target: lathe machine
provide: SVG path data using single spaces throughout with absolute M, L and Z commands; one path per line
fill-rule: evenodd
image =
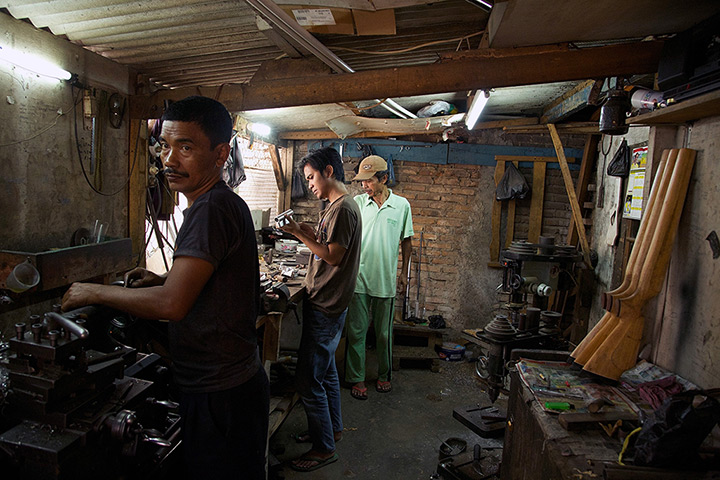
M 63 314 L 58 306 L 42 316 L 32 314 L 27 321 L 15 324 L 16 335 L 0 355 L 0 474 L 1 478 L 64 479 L 160 479 L 172 473 L 180 439 L 179 418 L 177 404 L 169 399 L 173 393 L 169 369 L 163 357 L 155 353 L 142 353 L 132 345 L 139 338 L 136 330 L 149 322 L 138 322 L 116 311 L 100 307 L 85 307 Z

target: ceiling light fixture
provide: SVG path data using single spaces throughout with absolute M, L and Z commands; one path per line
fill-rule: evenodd
M 470 2 L 488 12 L 493 8 L 493 4 L 490 2 L 486 0 L 469 0 Z
M 53 63 L 43 58 L 32 54 L 22 53 L 5 46 L 0 46 L 0 59 L 5 61 L 11 64 L 35 74 L 60 80 L 69 80 L 73 77 L 71 73 L 59 67 Z
M 489 99 L 489 93 L 485 91 L 481 90 L 477 90 L 474 96 L 469 109 L 466 116 L 465 122 L 468 130 L 472 130 L 476 123 L 479 117 L 486 105 Z
M 356 73 L 353 69 L 328 48 L 301 26 L 283 10 L 270 0 L 245 0 L 249 5 L 262 15 L 267 22 L 276 27 L 284 34 L 302 46 L 338 73 Z M 392 100 L 387 99 L 379 105 L 401 118 L 417 118 L 417 116 Z
M 250 130 L 254 132 L 254 133 L 263 137 L 268 137 L 271 132 L 271 127 L 265 124 L 259 123 L 251 123 L 249 126 Z

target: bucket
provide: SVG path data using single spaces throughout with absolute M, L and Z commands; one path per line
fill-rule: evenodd
M 6 287 L 13 292 L 17 293 L 21 293 L 37 285 L 40 279 L 40 275 L 38 271 L 28 259 L 26 261 L 16 265 L 6 279 Z

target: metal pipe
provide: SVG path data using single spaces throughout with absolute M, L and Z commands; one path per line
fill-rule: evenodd
M 59 314 L 52 312 L 46 313 L 46 315 L 51 319 L 57 323 L 55 324 L 62 326 L 66 330 L 80 338 L 83 339 L 87 338 L 89 335 L 89 331 L 76 323 Z

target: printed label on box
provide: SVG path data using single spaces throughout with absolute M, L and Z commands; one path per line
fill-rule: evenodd
M 299 25 L 304 26 L 331 25 L 337 25 L 330 9 L 293 9 L 292 11 L 295 18 Z

